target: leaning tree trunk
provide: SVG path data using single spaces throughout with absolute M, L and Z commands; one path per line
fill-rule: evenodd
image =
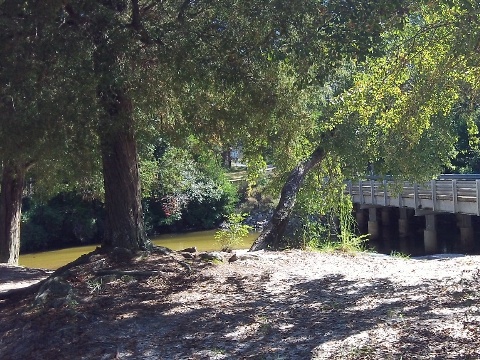
M 325 156 L 324 148 L 318 147 L 307 159 L 299 163 L 292 171 L 287 179 L 285 184 L 282 189 L 279 203 L 271 219 L 260 235 L 251 247 L 249 251 L 255 251 L 267 248 L 277 249 L 284 234 L 292 211 L 295 204 L 297 195 L 309 171 L 321 162 Z
M 131 102 L 123 90 L 109 89 L 105 91 L 99 91 L 100 100 L 105 111 L 102 118 L 99 131 L 101 143 L 105 197 L 105 210 L 106 214 L 103 247 L 107 248 L 125 248 L 133 252 L 140 250 L 147 250 L 151 249 L 151 243 L 146 236 L 144 227 L 137 151 Z
M 3 164 L 0 197 L 0 263 L 7 263 L 11 265 L 18 265 L 20 246 L 20 233 L 21 211 L 23 189 L 26 170 L 26 166 L 18 165 L 8 161 Z

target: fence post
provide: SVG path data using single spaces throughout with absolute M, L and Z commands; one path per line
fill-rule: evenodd
M 457 213 L 458 211 L 458 195 L 457 182 L 454 178 L 452 181 L 452 187 L 453 199 L 454 211 L 452 212 Z
M 480 216 L 480 181 L 478 178 L 476 181 L 476 194 L 477 212 L 477 216 Z
M 363 181 L 361 180 L 359 180 L 359 186 L 360 200 L 360 204 L 364 204 L 366 202 L 364 202 L 363 185 Z
M 416 183 L 414 183 L 414 199 L 415 209 L 418 209 L 420 205 L 420 202 L 418 188 L 418 184 Z

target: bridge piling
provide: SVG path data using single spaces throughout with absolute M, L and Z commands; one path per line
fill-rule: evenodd
M 399 208 L 399 217 L 398 224 L 399 234 L 402 238 L 403 237 L 407 236 L 409 234 L 410 226 L 410 214 L 407 208 L 401 207 L 403 208 Z
M 370 235 L 370 239 L 373 240 L 377 240 L 379 237 L 379 225 L 377 213 L 377 209 L 376 207 L 373 207 L 369 208 L 368 232 Z
M 424 232 L 424 245 L 426 254 L 433 254 L 438 253 L 438 243 L 436 227 L 436 216 L 433 214 L 425 215 L 426 224 Z
M 382 207 L 381 210 L 381 223 L 383 227 L 385 227 L 389 226 L 391 222 L 390 220 L 391 216 L 391 212 L 392 208 L 388 207 Z
M 365 213 L 365 210 L 359 205 L 354 203 L 355 217 L 357 224 L 358 230 L 361 232 L 359 233 L 363 233 L 368 230 L 367 229 L 367 217 Z
M 472 224 L 472 219 L 470 215 L 461 214 L 457 214 L 457 224 L 460 230 L 460 242 L 461 250 L 465 252 L 469 252 L 474 250 L 474 230 Z

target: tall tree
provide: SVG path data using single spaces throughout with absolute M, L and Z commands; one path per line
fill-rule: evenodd
M 68 56 L 63 39 L 52 38 L 58 28 L 58 7 L 55 2 L 41 5 L 32 1 L 15 1 L 5 0 L 0 5 L 0 22 L 2 26 L 0 37 L 0 157 L 2 169 L 2 178 L 0 194 L 0 261 L 17 265 L 20 245 L 20 226 L 21 206 L 25 177 L 29 169 L 36 164 L 41 167 L 45 165 L 44 160 L 49 160 L 49 172 L 53 174 L 60 164 L 66 165 L 65 153 L 87 154 L 91 151 L 83 151 L 77 146 L 88 139 L 88 127 L 78 126 L 74 132 L 72 125 L 75 121 L 82 122 L 84 110 L 90 106 L 88 101 L 75 101 L 85 88 L 78 81 L 80 77 L 85 82 L 84 72 L 80 71 L 74 76 L 65 76 L 70 71 L 65 65 L 65 61 Z M 77 60 L 70 60 L 69 67 Z
M 348 59 L 360 60 L 368 55 L 374 56 L 383 30 L 402 18 L 408 4 L 404 1 L 318 1 L 286 2 L 278 0 L 240 2 L 172 0 L 160 2 L 133 0 L 90 0 L 82 2 L 54 1 L 49 4 L 50 13 L 55 15 L 61 33 L 50 28 L 47 32 L 53 39 L 51 48 L 73 63 L 61 62 L 66 65 L 65 79 L 76 78 L 77 70 L 88 69 L 95 80 L 86 79 L 87 94 L 95 96 L 93 109 L 87 117 L 89 128 L 96 127 L 102 157 L 107 218 L 104 242 L 105 247 L 123 247 L 134 251 L 151 247 L 144 233 L 138 171 L 137 138 L 153 128 L 163 136 L 184 136 L 192 132 L 207 141 L 211 138 L 221 138 L 225 144 L 239 140 L 246 144 L 245 153 L 251 165 L 260 164 L 258 153 L 271 141 L 288 152 L 303 136 L 331 130 L 330 124 L 317 126 L 318 111 L 311 108 L 309 92 L 322 85 Z M 315 160 L 304 164 L 307 168 L 315 166 Z M 314 151 L 316 146 L 310 146 L 313 155 L 321 152 Z M 72 129 L 82 128 L 72 123 Z
M 102 109 L 97 123 L 102 152 L 107 220 L 107 229 L 104 245 L 127 248 L 131 250 L 148 249 L 150 245 L 144 234 L 141 212 L 136 137 L 146 128 L 158 123 L 163 131 L 170 126 L 178 134 L 196 133 L 206 138 L 218 135 L 228 139 L 242 138 L 249 141 L 252 155 L 271 133 L 265 129 L 286 124 L 293 133 L 310 126 L 311 119 L 307 111 L 298 120 L 298 127 L 291 126 L 292 118 L 280 113 L 311 83 L 324 81 L 345 58 L 366 56 L 377 41 L 383 29 L 382 21 L 404 11 L 401 1 L 359 1 L 348 3 L 341 1 L 320 2 L 315 0 L 286 3 L 281 1 L 249 2 L 169 1 L 155 3 L 133 0 L 129 1 L 90 1 L 82 3 L 67 3 L 64 7 L 64 15 L 71 31 L 81 33 L 90 45 L 97 85 L 97 101 Z
M 277 229 L 283 229 L 296 199 L 296 191 L 289 191 L 292 187 L 289 183 L 304 163 L 308 163 L 322 149 L 324 161 L 330 159 L 329 164 L 335 171 L 318 165 L 317 177 L 311 176 L 315 191 L 320 193 L 324 183 L 315 180 L 336 177 L 337 191 L 341 191 L 342 180 L 364 174 L 368 164 L 374 164 L 376 174 L 391 174 L 399 178 L 420 181 L 429 179 L 438 173 L 451 157 L 455 140 L 450 114 L 465 82 L 469 82 L 474 90 L 477 79 L 478 69 L 474 54 L 476 27 L 479 12 L 478 5 L 468 1 L 425 2 L 411 9 L 404 27 L 398 29 L 392 28 L 383 35 L 382 44 L 378 48 L 384 50 L 384 57 L 370 57 L 350 73 L 351 80 L 344 91 L 319 107 L 328 113 L 326 122 L 334 129 L 334 141 L 320 143 L 310 137 L 303 141 L 315 150 L 304 158 L 291 174 L 282 192 L 282 197 L 270 224 L 253 245 L 251 250 L 277 246 L 283 233 Z M 307 175 L 298 178 L 296 190 Z M 284 201 L 283 196 L 288 190 L 290 201 Z M 330 88 L 338 87 L 338 80 L 330 84 Z

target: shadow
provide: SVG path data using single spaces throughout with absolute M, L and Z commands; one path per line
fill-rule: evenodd
M 8 266 L 2 265 L 0 268 L 0 284 L 13 283 L 21 281 L 29 281 L 40 280 L 50 275 L 54 271 L 39 269 L 23 268 L 25 267 Z
M 333 358 L 352 359 L 414 358 L 418 359 L 437 358 L 461 359 L 470 358 L 462 351 L 467 347 L 474 349 L 479 348 L 479 337 L 463 338 L 438 326 L 445 325 L 446 313 L 456 313 L 456 322 L 451 326 L 478 327 L 478 313 L 471 313 L 470 319 L 462 319 L 462 314 L 480 300 L 480 287 L 476 278 L 464 284 L 468 291 L 459 292 L 440 281 L 431 281 L 414 286 L 404 285 L 381 278 L 353 281 L 340 275 L 327 275 L 312 279 L 301 276 L 291 276 L 288 281 L 278 281 L 272 273 L 253 273 L 246 276 L 227 276 L 223 278 L 201 275 L 178 279 L 162 291 L 153 292 L 146 282 L 136 284 L 135 292 L 126 303 L 119 292 L 116 297 L 99 295 L 93 298 L 90 306 L 83 313 L 61 312 L 52 324 L 50 333 L 39 332 L 28 338 L 22 337 L 22 344 L 27 344 L 28 356 L 22 351 L 22 359 L 48 358 L 58 351 L 57 358 L 66 358 L 73 353 L 79 358 L 156 359 L 323 359 Z M 8 331 L 0 325 L 0 330 L 4 335 L 0 344 L 0 358 L 5 359 L 20 359 L 18 349 L 13 345 L 23 328 Z M 395 334 L 393 348 L 388 348 L 383 337 L 387 333 Z M 39 313 L 25 316 L 23 323 L 41 321 Z M 328 345 L 333 343 L 337 344 L 334 350 Z M 343 351 L 332 355 L 328 351 Z

